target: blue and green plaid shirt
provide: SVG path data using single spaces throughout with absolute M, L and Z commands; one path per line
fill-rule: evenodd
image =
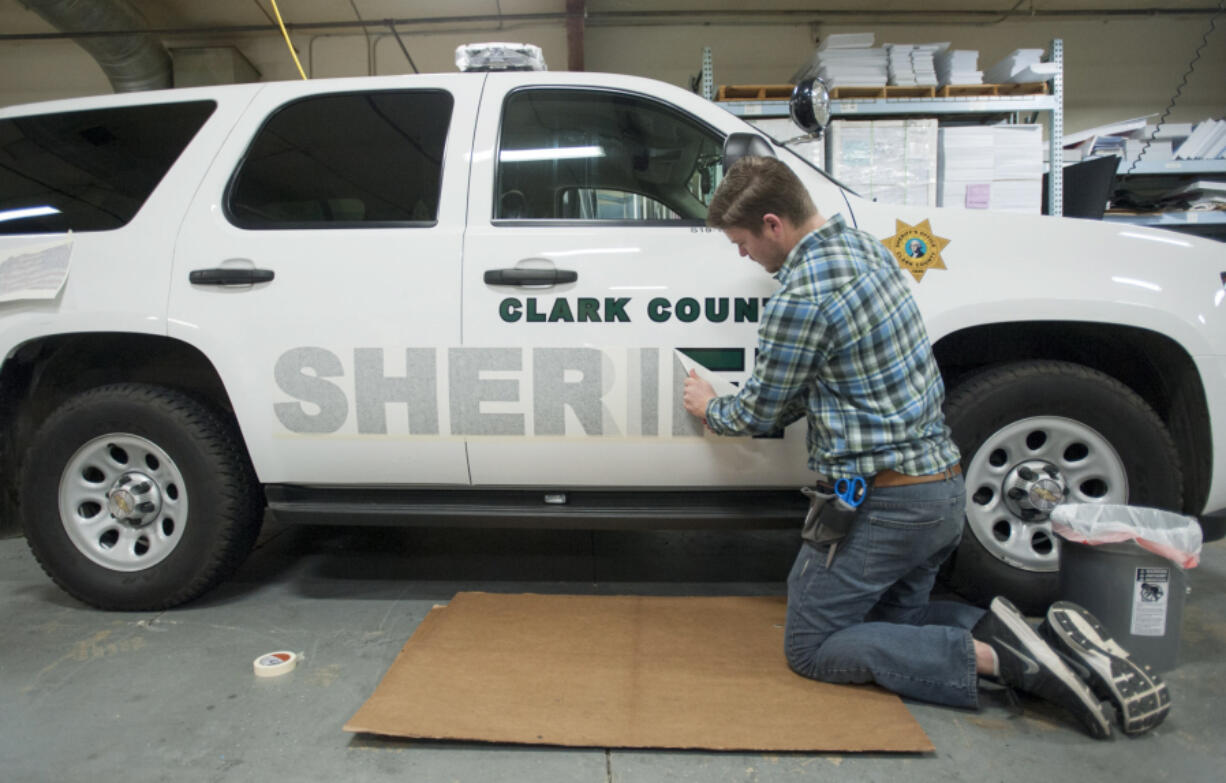
M 798 242 L 775 277 L 783 286 L 766 304 L 759 332 L 759 351 L 754 372 L 737 394 L 716 398 L 707 405 L 706 422 L 714 432 L 727 435 L 768 434 L 807 415 L 809 468 L 831 479 L 858 475 L 868 477 L 888 468 L 911 475 L 929 475 L 953 466 L 961 459 L 941 415 L 944 388 L 920 313 L 909 289 L 904 272 L 883 245 L 870 234 L 848 227 L 838 214 Z

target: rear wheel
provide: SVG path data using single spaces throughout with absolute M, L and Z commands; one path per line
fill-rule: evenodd
M 262 501 L 254 474 L 231 426 L 200 403 L 176 391 L 154 386 L 126 384 L 99 388 L 70 399 L 49 418 L 33 439 L 22 473 L 22 517 L 28 543 L 45 571 L 67 592 L 85 602 L 104 609 L 155 610 L 177 605 L 201 595 L 234 571 L 253 546 L 261 523 Z
M 993 367 L 967 378 L 949 393 L 946 419 L 962 454 L 967 494 L 966 528 L 962 543 L 946 571 L 946 579 L 960 594 L 981 603 L 1003 594 L 1026 612 L 1042 612 L 1057 595 L 1060 542 L 1051 529 L 1049 514 L 1058 503 L 1125 503 L 1179 509 L 1182 497 L 1179 458 L 1169 431 L 1147 403 L 1130 389 L 1109 376 L 1081 365 L 1057 361 L 1026 361 Z

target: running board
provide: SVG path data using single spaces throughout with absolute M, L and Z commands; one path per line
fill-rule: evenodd
M 583 529 L 678 529 L 721 528 L 732 529 L 801 527 L 808 502 L 798 490 L 711 490 L 625 491 L 591 490 L 566 491 L 541 489 L 525 490 L 369 489 L 313 487 L 279 484 L 264 487 L 269 507 L 278 518 L 289 523 L 312 524 Z

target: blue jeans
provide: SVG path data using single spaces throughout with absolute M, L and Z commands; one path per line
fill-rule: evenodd
M 853 529 L 838 546 L 834 560 L 827 570 L 827 548 L 804 543 L 789 576 L 785 651 L 790 668 L 803 676 L 831 683 L 875 683 L 905 697 L 957 707 L 978 707 L 978 683 L 971 629 L 985 611 L 966 604 L 929 600 L 939 566 L 959 544 L 963 523 L 965 492 L 961 475 L 942 480 L 905 486 L 874 488 L 860 508 Z

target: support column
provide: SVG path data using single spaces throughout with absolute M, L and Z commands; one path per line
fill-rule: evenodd
M 585 0 L 566 0 L 568 57 L 567 71 L 584 71 L 584 20 L 586 15 Z

